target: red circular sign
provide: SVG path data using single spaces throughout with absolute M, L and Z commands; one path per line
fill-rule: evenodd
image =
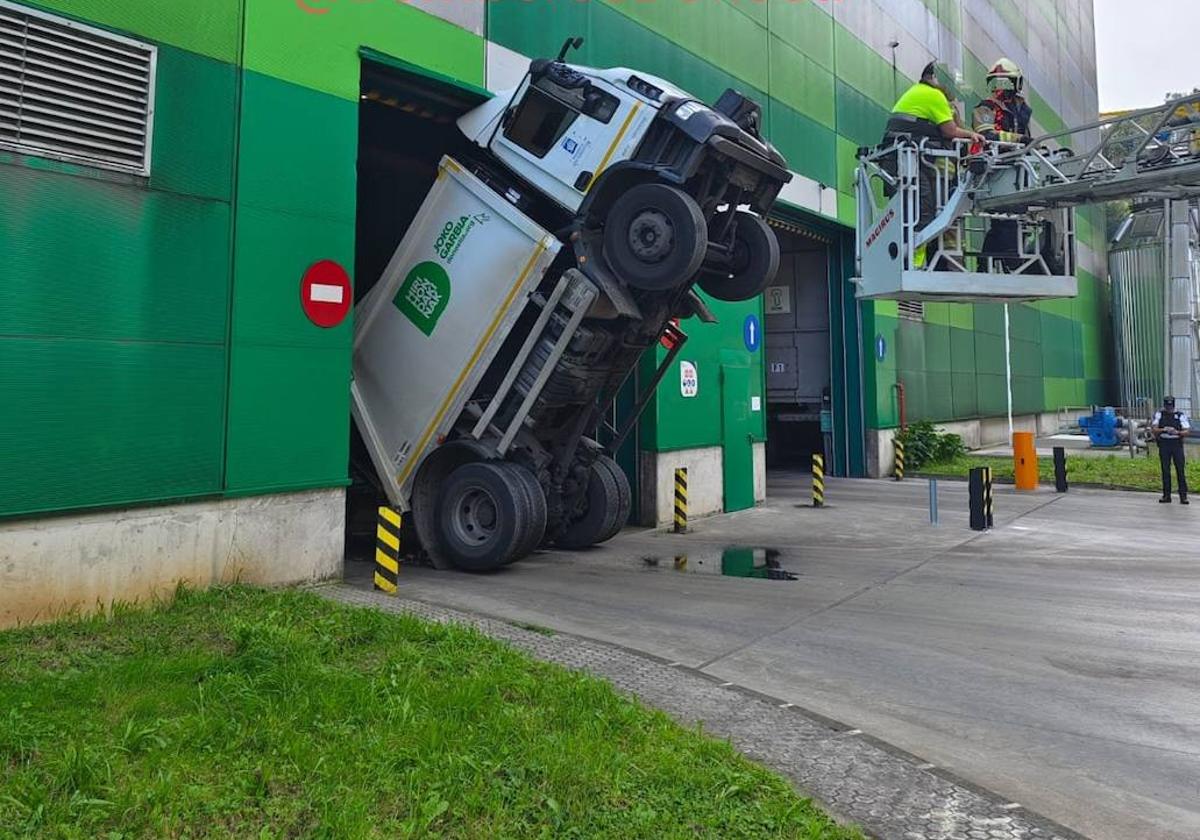
M 350 310 L 353 300 L 350 278 L 345 270 L 338 264 L 330 260 L 322 260 L 312 265 L 304 274 L 301 285 L 301 303 L 306 316 L 316 325 L 325 328 L 335 327 L 342 322 Z

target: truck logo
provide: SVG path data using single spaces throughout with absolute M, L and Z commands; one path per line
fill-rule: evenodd
M 443 267 L 434 262 L 427 261 L 418 264 L 411 269 L 393 300 L 394 305 L 409 318 L 418 329 L 427 336 L 431 335 L 449 301 L 451 290 L 449 276 Z
M 481 213 L 471 216 L 462 215 L 457 220 L 447 221 L 436 240 L 434 248 L 437 253 L 445 262 L 450 263 L 464 242 L 468 234 L 473 228 L 490 220 L 490 216 L 486 213 Z
M 866 240 L 866 245 L 868 248 L 872 246 L 884 229 L 895 217 L 895 210 L 890 208 L 885 215 L 873 230 Z

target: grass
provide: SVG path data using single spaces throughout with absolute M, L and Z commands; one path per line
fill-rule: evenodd
M 363 837 L 562 838 L 779 837 L 842 840 L 861 837 L 856 830 L 837 826 L 778 776 L 740 757 L 731 747 L 624 698 L 602 681 L 533 660 L 469 629 L 332 604 L 311 594 L 232 587 L 204 593 L 181 591 L 172 603 L 152 610 L 118 609 L 112 615 L 0 633 L 0 837 L 125 838 L 194 837 Z
M 1100 457 L 1074 456 L 1067 454 L 1068 483 L 1072 485 L 1090 485 L 1114 489 L 1143 490 L 1161 492 L 1161 474 L 1158 456 L 1130 458 L 1126 455 L 1112 455 Z M 972 467 L 991 466 L 995 480 L 1013 480 L 1014 466 L 1012 457 L 976 456 L 968 454 L 949 461 L 933 462 L 921 466 L 918 475 L 966 477 Z M 1052 486 L 1054 482 L 1053 458 L 1038 457 L 1039 480 Z M 1200 487 L 1200 460 L 1193 458 L 1187 461 L 1186 469 L 1189 487 Z

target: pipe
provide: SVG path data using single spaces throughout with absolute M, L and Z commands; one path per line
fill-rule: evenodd
M 898 381 L 893 385 L 896 391 L 898 415 L 899 415 L 899 425 L 902 432 L 907 430 L 906 401 L 904 383 Z

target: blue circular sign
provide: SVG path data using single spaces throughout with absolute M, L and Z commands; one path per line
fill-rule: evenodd
M 752 314 L 746 317 L 743 327 L 743 338 L 746 349 L 750 352 L 756 352 L 761 345 L 762 331 L 760 323 L 756 315 Z
M 877 334 L 875 343 L 875 347 L 877 360 L 881 362 L 885 359 L 887 347 L 885 339 L 881 334 Z

